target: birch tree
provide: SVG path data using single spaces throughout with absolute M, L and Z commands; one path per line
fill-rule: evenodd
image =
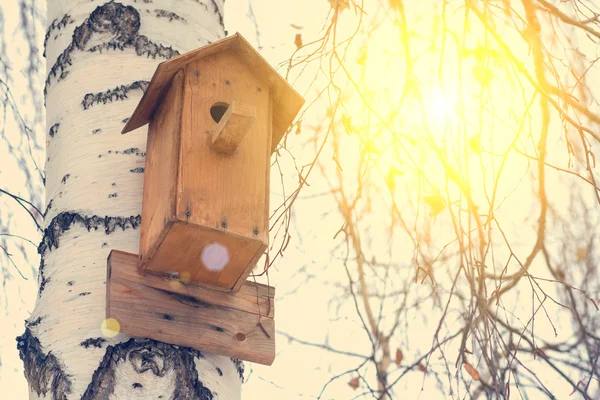
M 138 249 L 146 137 L 146 127 L 126 136 L 119 133 L 142 95 L 158 63 L 223 37 L 223 3 L 218 0 L 136 0 L 112 2 L 57 0 L 48 3 L 45 51 L 47 74 L 44 92 L 47 114 L 46 205 L 43 238 L 38 250 L 41 256 L 39 271 L 39 292 L 36 305 L 17 344 L 30 388 L 30 398 L 66 399 L 151 398 L 196 399 L 239 398 L 243 376 L 243 364 L 236 360 L 150 340 L 117 334 L 118 328 L 105 321 L 105 303 L 106 259 L 112 248 L 136 253 Z

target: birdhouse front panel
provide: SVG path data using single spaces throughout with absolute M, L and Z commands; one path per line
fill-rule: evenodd
M 268 238 L 267 220 L 269 199 L 267 190 L 270 156 L 269 87 L 258 79 L 240 60 L 232 49 L 189 63 L 186 67 L 184 101 L 181 131 L 181 150 L 179 170 L 180 175 L 177 202 L 177 216 L 179 220 L 266 242 Z M 229 108 L 254 109 L 255 120 L 245 133 L 235 151 L 230 154 L 212 148 L 211 138 Z
M 151 211 L 150 229 L 143 241 L 146 250 L 142 249 L 142 270 L 157 274 L 176 274 L 192 283 L 216 287 L 226 291 L 236 290 L 263 253 L 268 243 L 269 183 L 271 144 L 271 107 L 269 82 L 254 74 L 240 59 L 233 49 L 191 61 L 174 78 L 152 121 L 149 144 L 156 143 L 161 145 L 150 149 L 146 180 L 149 186 L 144 195 L 164 200 L 154 202 L 150 199 L 147 204 L 159 203 L 162 212 Z M 172 185 L 172 165 L 177 165 L 175 190 Z M 173 161 L 172 146 L 178 147 L 177 160 Z M 162 168 L 153 168 L 154 160 L 161 160 Z M 169 121 L 179 115 L 179 124 Z M 150 242 L 155 240 L 159 242 L 155 247 Z M 157 215 L 162 222 L 155 221 Z M 151 186 L 161 186 L 162 190 Z

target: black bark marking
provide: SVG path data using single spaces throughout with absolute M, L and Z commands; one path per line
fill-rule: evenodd
M 194 358 L 201 358 L 202 354 L 196 350 L 172 345 L 148 339 L 141 339 L 133 338 L 125 342 L 115 345 L 108 346 L 104 356 L 94 373 L 91 381 L 81 399 L 82 400 L 108 400 L 114 392 L 114 387 L 116 382 L 115 371 L 118 365 L 127 362 L 131 363 L 134 370 L 140 374 L 149 371 L 159 377 L 164 377 L 170 371 L 175 371 L 175 388 L 171 399 L 213 400 L 213 393 L 199 380 L 195 365 Z
M 54 137 L 58 132 L 58 129 L 60 125 L 60 123 L 56 123 L 50 128 L 49 133 L 50 137 Z
M 20 358 L 24 364 L 24 372 L 31 389 L 33 389 L 38 395 L 58 400 L 67 400 L 67 395 L 71 393 L 71 382 L 68 375 L 64 371 L 63 367 L 55 355 L 50 352 L 45 354 L 38 339 L 34 336 L 29 328 L 26 328 L 24 333 L 16 339 Z
M 131 171 L 129 172 L 136 173 L 144 173 L 144 167 L 137 167 L 129 170 Z
M 123 154 L 134 154 L 139 155 L 140 153 L 140 149 L 138 148 L 129 148 L 122 151 Z
M 222 28 L 224 25 L 224 19 L 220 9 L 216 1 L 215 0 L 211 0 L 211 4 L 212 2 L 214 12 L 218 15 L 219 19 L 219 24 Z
M 180 21 L 187 24 L 187 20 L 184 18 L 173 12 L 161 9 L 154 9 L 157 18 L 168 18 L 170 23 L 174 20 Z
M 132 386 L 134 389 L 143 388 L 143 385 L 141 383 L 135 382 L 132 385 Z
M 108 198 L 114 198 L 118 197 L 118 193 L 114 192 L 116 193 L 112 193 L 108 195 Z
M 119 100 L 123 100 L 127 98 L 127 93 L 133 90 L 142 90 L 144 93 L 149 85 L 149 81 L 140 80 L 134 82 L 129 85 L 124 85 L 118 86 L 113 89 L 109 89 L 104 92 L 92 93 L 87 93 L 81 103 L 85 111 L 95 104 L 105 104 L 110 101 L 111 102 Z
M 233 358 L 231 358 L 231 360 L 234 364 L 238 373 L 239 377 L 243 384 L 244 380 L 244 373 L 245 369 L 244 364 L 241 360 Z
M 47 205 L 46 208 L 45 213 L 44 211 L 44 216 L 46 216 L 48 212 L 52 207 L 53 203 L 53 199 L 51 199 Z
M 60 20 L 54 19 L 48 28 L 44 40 L 44 49 L 43 56 L 46 57 L 46 51 L 47 43 L 53 31 L 56 30 L 58 31 L 70 24 L 74 22 L 70 15 L 66 14 Z M 55 34 L 54 39 L 55 39 L 59 36 Z
M 70 174 L 65 174 L 67 175 L 64 175 L 61 181 L 61 183 L 66 184 L 67 179 L 70 177 Z
M 40 265 L 38 271 L 39 288 L 38 292 L 38 296 L 41 296 L 42 293 L 45 289 L 46 285 L 50 282 L 50 278 L 46 277 L 45 274 L 45 264 L 43 254 L 40 259 Z M 39 247 L 38 250 L 39 252 Z
M 39 316 L 41 317 L 36 318 L 35 320 L 30 322 L 26 322 L 26 327 L 29 328 L 34 327 L 40 324 L 43 319 L 43 317 Z
M 102 132 L 102 129 L 98 128 L 96 130 L 95 128 L 92 132 L 92 134 L 96 134 Z
M 223 376 L 223 374 L 222 370 L 218 367 L 216 367 L 216 370 L 219 375 L 219 376 Z
M 42 240 L 38 248 L 38 253 L 43 256 L 46 251 L 59 247 L 59 239 L 62 234 L 76 224 L 83 226 L 89 231 L 93 230 L 103 229 L 107 235 L 119 228 L 123 230 L 130 228 L 137 229 L 141 222 L 141 215 L 126 217 L 111 217 L 107 216 L 103 218 L 98 216 L 83 216 L 77 213 L 63 212 L 54 217 L 45 230 Z M 39 270 L 44 271 L 41 265 Z
M 91 294 L 92 293 L 88 291 L 86 292 L 82 292 L 78 294 L 78 296 L 83 297 Z
M 47 92 L 47 88 L 51 85 L 53 77 L 58 82 L 64 79 L 64 74 L 72 64 L 72 55 L 75 50 L 85 51 L 87 44 L 95 34 L 107 34 L 112 35 L 111 39 L 101 44 L 92 47 L 86 50 L 92 52 L 107 50 L 124 50 L 130 48 L 135 49 L 136 55 L 143 55 L 168 59 L 178 55 L 178 51 L 150 41 L 145 35 L 140 35 L 139 30 L 141 25 L 139 12 L 133 7 L 112 1 L 97 7 L 81 25 L 75 28 L 71 42 L 58 57 L 55 63 L 51 68 L 45 83 L 44 96 Z
M 72 285 L 76 282 L 72 280 L 68 282 L 67 283 L 68 286 L 74 286 Z
M 89 338 L 81 342 L 80 345 L 87 349 L 87 348 L 92 347 L 98 348 L 102 348 L 102 345 L 107 342 L 107 340 L 103 338 L 99 337 L 97 338 Z

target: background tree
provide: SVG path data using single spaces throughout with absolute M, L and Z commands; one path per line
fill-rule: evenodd
M 332 320 L 355 312 L 367 345 L 349 344 L 329 334 L 325 343 L 303 343 L 357 359 L 352 368 L 335 372 L 320 394 L 326 398 L 333 383 L 342 376 L 360 397 L 387 398 L 419 388 L 437 396 L 503 398 L 511 396 L 561 398 L 575 392 L 587 400 L 598 397 L 600 342 L 598 337 L 600 284 L 598 278 L 598 190 L 594 148 L 598 146 L 597 60 L 595 47 L 600 34 L 598 6 L 585 1 L 562 1 L 556 4 L 542 0 L 437 2 L 370 2 L 333 0 L 328 20 L 317 39 L 302 37 L 289 67 L 311 77 L 316 94 L 313 104 L 327 104 L 320 123 L 302 125 L 306 144 L 313 147 L 325 186 L 305 167 L 298 181 L 309 182 L 315 193 L 330 192 L 335 202 L 324 220 L 338 224 L 332 236 L 333 259 L 326 268 L 342 267 L 347 275 L 346 285 L 332 284 Z

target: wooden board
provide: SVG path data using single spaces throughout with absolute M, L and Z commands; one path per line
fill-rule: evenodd
M 267 190 L 267 175 L 270 165 L 267 155 L 269 142 L 267 121 L 269 113 L 269 90 L 260 87 L 264 84 L 257 80 L 253 73 L 240 63 L 232 51 L 225 51 L 218 54 L 191 62 L 186 66 L 184 100 L 182 116 L 177 208 L 176 215 L 179 220 L 262 241 L 268 244 L 268 214 L 263 213 L 269 194 Z M 233 155 L 225 155 L 210 148 L 210 135 L 217 124 L 210 115 L 210 108 L 216 103 L 231 103 L 236 102 L 255 105 L 256 119 Z M 196 76 L 196 71 L 211 71 L 213 73 Z
M 156 252 L 153 258 L 145 267 L 144 271 L 159 275 L 172 275 L 176 273 L 180 276 L 185 276 L 192 284 L 208 286 L 223 291 L 231 291 L 240 288 L 235 286 L 239 279 L 245 281 L 250 271 L 242 277 L 243 273 L 250 264 L 254 266 L 264 252 L 266 245 L 257 240 L 223 232 L 215 229 L 209 229 L 189 223 L 175 222 Z M 221 271 L 211 271 L 204 266 L 201 260 L 204 247 L 213 243 L 218 243 L 227 249 L 228 255 L 228 261 Z
M 275 148 L 302 106 L 305 101 L 269 64 L 240 34 L 237 33 L 229 37 L 222 39 L 159 64 L 151 80 L 150 84 L 133 114 L 121 132 L 126 133 L 144 125 L 151 120 L 165 92 L 165 88 L 178 70 L 182 69 L 190 62 L 228 50 L 233 49 L 240 59 L 259 79 L 264 80 L 271 89 L 274 102 L 274 111 L 272 121 L 272 131 L 273 137 L 271 151 Z
M 199 350 L 268 365 L 272 365 L 275 355 L 274 300 L 274 288 L 246 281 L 238 293 L 224 293 L 198 287 L 192 287 L 156 277 L 143 275 L 136 270 L 137 255 L 113 250 L 108 259 L 106 318 L 114 318 L 119 322 L 122 333 L 159 340 L 167 343 L 195 348 Z
M 183 88 L 184 76 L 183 71 L 179 71 L 173 79 L 163 102 L 159 108 L 150 124 L 146 153 L 144 176 L 144 183 L 140 245 L 141 268 L 145 268 L 170 229 L 175 217 L 175 208 L 179 154 L 180 131 L 183 97 Z

